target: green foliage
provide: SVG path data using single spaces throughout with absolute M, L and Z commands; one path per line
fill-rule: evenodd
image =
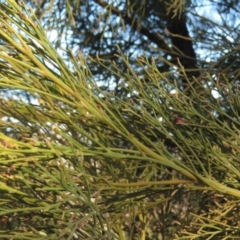
M 199 78 L 189 79 L 184 68 L 180 65 L 178 75 L 169 70 L 159 68 L 157 62 L 164 62 L 168 67 L 173 65 L 163 55 L 150 59 L 148 54 L 136 57 L 134 61 L 126 55 L 120 46 L 115 47 L 117 63 L 98 56 L 85 58 L 81 53 L 74 55 L 70 51 L 66 52 L 71 69 L 52 46 L 38 20 L 26 6 L 10 0 L 0 6 L 1 23 L 0 34 L 2 41 L 0 56 L 1 71 L 0 76 L 1 98 L 0 173 L 0 233 L 1 239 L 158 239 L 232 239 L 239 236 L 239 200 L 240 196 L 239 173 L 239 92 L 238 85 L 228 75 L 227 71 L 219 73 L 217 81 L 211 72 L 223 64 L 220 60 L 211 68 L 206 68 Z M 100 88 L 98 80 L 99 72 L 94 72 L 94 66 L 108 76 L 118 80 L 121 91 Z M 189 83 L 191 95 L 186 94 L 179 86 L 176 76 Z M 218 97 L 213 97 L 212 90 L 218 91 Z M 68 10 L 68 19 L 72 19 L 74 15 Z

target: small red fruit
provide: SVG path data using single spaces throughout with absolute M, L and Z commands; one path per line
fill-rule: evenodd
M 182 124 L 184 122 L 184 118 L 180 117 L 176 117 L 174 121 L 175 124 Z

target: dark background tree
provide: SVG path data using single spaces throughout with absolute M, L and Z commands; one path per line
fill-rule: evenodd
M 214 73 L 218 70 L 214 63 L 221 59 L 225 61 L 231 61 L 227 56 L 229 52 L 236 51 L 238 44 L 239 35 L 238 24 L 238 13 L 239 1 L 234 1 L 234 4 L 227 1 L 191 1 L 134 1 L 129 0 L 125 1 L 113 1 L 91 0 L 87 1 L 54 1 L 51 5 L 49 1 L 40 1 L 40 4 L 29 0 L 46 29 L 53 30 L 57 36 L 53 41 L 57 48 L 71 49 L 76 55 L 79 50 L 86 56 L 94 56 L 98 54 L 100 58 L 107 60 L 114 60 L 121 70 L 125 66 L 116 55 L 119 51 L 116 46 L 117 44 L 125 56 L 127 54 L 133 65 L 138 56 L 144 53 L 150 58 L 154 58 L 159 69 L 167 70 L 170 67 L 168 62 L 163 62 L 160 57 L 169 60 L 173 64 L 178 65 L 177 60 L 177 56 L 181 60 L 182 64 L 186 71 L 192 71 L 194 76 L 198 76 L 199 71 L 194 71 L 195 68 L 201 69 L 211 68 Z M 108 72 L 95 64 L 94 63 L 93 73 L 98 74 L 99 81 L 109 88 L 120 91 L 119 80 L 121 79 L 110 77 Z M 238 59 L 232 60 L 231 71 L 237 71 Z M 220 13 L 213 18 L 209 18 L 211 11 L 216 14 Z M 205 17 L 204 12 L 210 12 Z M 180 82 L 182 78 L 177 78 Z

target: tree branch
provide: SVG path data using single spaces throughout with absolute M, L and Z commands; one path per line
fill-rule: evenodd
M 148 38 L 148 39 L 154 43 L 161 49 L 164 51 L 168 52 L 172 52 L 171 49 L 162 38 L 157 35 L 159 34 L 153 33 L 152 33 L 146 28 L 142 26 L 141 25 L 139 29 L 139 26 L 135 20 L 116 8 L 112 6 L 111 7 L 111 12 L 117 16 L 121 17 L 124 21 L 126 24 L 131 26 L 133 30 L 137 31 Z M 95 0 L 95 2 L 104 8 L 109 8 L 109 4 L 104 1 L 100 0 Z

